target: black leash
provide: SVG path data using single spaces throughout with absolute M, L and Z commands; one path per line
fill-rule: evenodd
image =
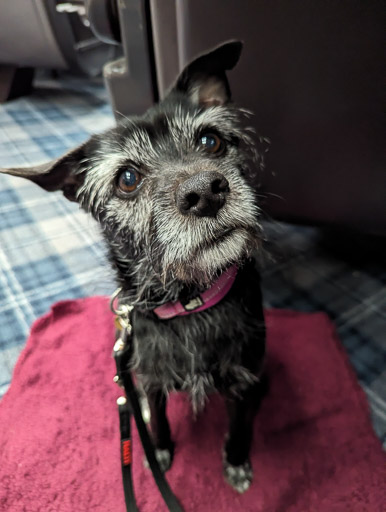
M 119 310 L 115 310 L 113 304 L 116 295 L 114 294 L 111 301 L 111 308 L 117 316 L 121 329 L 121 335 L 114 347 L 114 357 L 116 365 L 116 376 L 114 381 L 124 389 L 126 397 L 122 396 L 117 401 L 119 412 L 121 444 L 121 461 L 124 492 L 127 512 L 138 512 L 135 497 L 131 471 L 132 457 L 132 445 L 130 420 L 133 415 L 145 454 L 155 481 L 170 512 L 183 512 L 182 508 L 167 482 L 156 458 L 153 444 L 143 418 L 137 392 L 129 368 L 129 364 L 132 353 L 132 327 L 130 321 L 130 314 L 133 307 L 123 306 Z

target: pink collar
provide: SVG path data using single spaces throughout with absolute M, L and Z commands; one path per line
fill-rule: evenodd
M 202 311 L 213 306 L 222 300 L 231 288 L 235 280 L 237 273 L 237 266 L 233 265 L 220 275 L 220 276 L 212 285 L 209 289 L 191 300 L 187 304 L 183 305 L 180 301 L 174 302 L 169 302 L 154 309 L 154 311 L 160 320 L 169 319 L 178 316 L 182 316 Z

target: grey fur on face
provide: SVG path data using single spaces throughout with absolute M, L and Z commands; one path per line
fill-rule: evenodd
M 148 112 L 145 117 L 124 122 L 120 127 L 97 139 L 99 147 L 90 157 L 84 159 L 78 172 L 84 175 L 84 181 L 76 195 L 82 207 L 93 214 L 100 222 L 102 231 L 111 243 L 114 256 L 122 262 L 121 273 L 126 261 L 127 271 L 138 277 L 140 267 L 146 267 L 146 280 L 153 274 L 154 280 L 162 283 L 166 293 L 174 281 L 204 285 L 210 283 L 218 271 L 249 256 L 259 243 L 258 211 L 253 190 L 247 182 L 247 165 L 251 141 L 241 127 L 242 113 L 232 106 L 212 107 L 203 111 L 199 106 L 194 107 L 182 95 L 172 101 L 168 100 Z M 183 181 L 202 171 L 213 171 L 221 173 L 229 182 L 229 192 L 226 203 L 219 211 L 216 217 L 183 216 L 178 210 L 175 199 L 176 189 Z M 128 163 L 136 165 L 143 174 L 142 184 L 137 194 L 129 199 L 117 197 L 115 190 L 117 175 Z M 218 157 L 206 154 L 198 146 L 199 135 L 215 130 L 226 144 L 225 153 Z M 137 288 L 139 295 L 131 298 L 141 304 L 145 299 Z

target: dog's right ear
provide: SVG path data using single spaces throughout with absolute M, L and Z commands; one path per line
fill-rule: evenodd
M 84 174 L 82 164 L 86 158 L 86 148 L 91 140 L 77 147 L 60 157 L 47 163 L 31 167 L 21 168 L 0 169 L 0 173 L 10 174 L 11 175 L 29 179 L 48 191 L 54 191 L 61 190 L 66 198 L 72 201 L 77 201 L 76 197 L 79 187 L 83 184 Z
M 241 41 L 232 40 L 221 45 L 209 52 L 200 56 L 190 63 L 182 72 L 179 77 L 173 90 L 188 94 L 191 100 L 203 107 L 207 107 L 226 104 L 231 98 L 231 94 L 228 81 L 226 75 L 226 71 L 234 68 L 238 61 L 242 50 L 243 45 Z

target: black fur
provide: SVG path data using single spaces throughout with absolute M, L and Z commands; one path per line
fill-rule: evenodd
M 116 272 L 117 282 L 123 289 L 119 301 L 134 304 L 134 353 L 132 367 L 148 397 L 151 413 L 151 425 L 158 458 L 166 470 L 173 459 L 173 444 L 165 411 L 167 395 L 171 390 L 183 390 L 190 394 L 195 412 L 202 409 L 209 393 L 216 390 L 224 395 L 229 416 L 229 431 L 224 448 L 224 475 L 231 485 L 240 493 L 248 489 L 252 476 L 249 460 L 253 420 L 264 391 L 262 377 L 265 346 L 265 331 L 259 277 L 253 256 L 260 248 L 260 231 L 255 193 L 249 182 L 249 163 L 254 151 L 251 139 L 241 122 L 244 112 L 230 102 L 230 90 L 225 72 L 236 64 L 241 51 L 241 43 L 231 42 L 199 58 L 186 68 L 166 98 L 142 116 L 126 119 L 117 127 L 91 139 L 65 156 L 49 164 L 30 169 L 12 169 L 5 172 L 28 178 L 50 191 L 61 189 L 68 199 L 76 200 L 98 220 L 109 249 L 111 262 Z M 169 301 L 188 300 L 209 287 L 219 274 L 232 264 L 238 264 L 239 270 L 235 283 L 226 297 L 216 305 L 205 311 L 161 321 L 152 309 Z M 203 184 L 209 175 L 223 177 L 222 190 L 208 189 L 208 195 L 222 193 L 221 201 L 214 201 L 210 208 L 182 214 L 176 202 L 177 193 L 188 178 L 201 175 Z M 136 191 L 127 196 L 118 186 L 121 173 L 134 166 L 142 180 Z M 212 133 L 221 140 L 221 151 L 211 153 L 201 145 L 200 136 Z

